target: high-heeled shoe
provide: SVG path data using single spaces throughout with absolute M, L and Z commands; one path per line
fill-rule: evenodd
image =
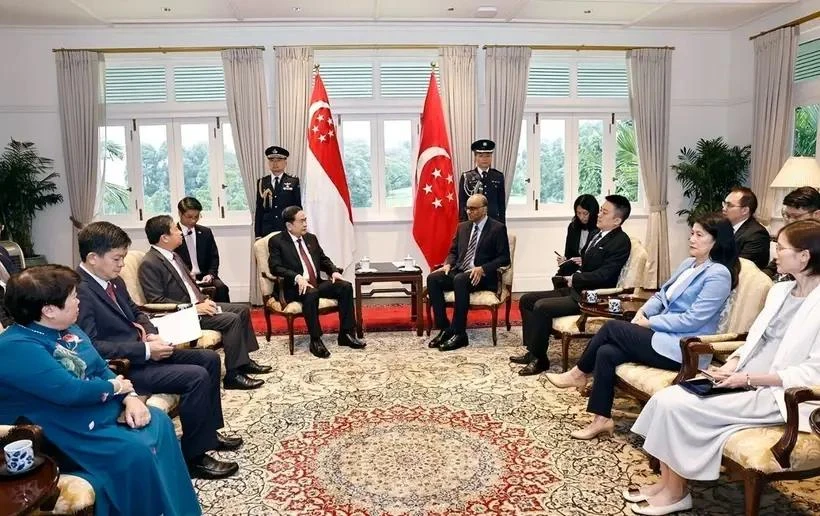
M 546 374 L 547 380 L 555 386 L 562 389 L 574 387 L 579 389 L 586 386 L 586 378 L 580 381 L 576 380 L 568 372 L 559 374 L 551 373 Z
M 645 501 L 632 504 L 630 507 L 633 513 L 642 515 L 657 516 L 662 516 L 679 512 L 691 510 L 693 505 L 691 494 L 687 492 L 686 496 L 677 502 L 664 506 L 654 506 Z
M 582 440 L 590 440 L 602 434 L 608 434 L 612 436 L 614 432 L 614 421 L 612 420 L 603 425 L 594 427 L 592 424 L 582 429 L 574 431 L 570 434 L 572 438 Z

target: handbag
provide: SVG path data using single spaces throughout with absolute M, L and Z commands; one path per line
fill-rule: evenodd
M 719 395 L 743 392 L 751 390 L 746 387 L 736 387 L 732 388 L 724 387 L 716 387 L 712 380 L 707 378 L 696 378 L 698 379 L 687 380 L 680 382 L 679 385 L 685 390 L 699 397 L 709 397 Z

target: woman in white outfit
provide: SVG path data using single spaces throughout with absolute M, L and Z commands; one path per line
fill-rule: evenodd
M 771 288 L 764 307 L 751 327 L 746 343 L 737 350 L 721 368 L 712 369 L 712 375 L 721 380 L 717 387 L 747 387 L 746 391 L 701 398 L 677 386 L 667 388 L 652 396 L 631 430 L 645 437 L 644 450 L 661 461 L 661 479 L 657 484 L 625 490 L 623 494 L 635 514 L 662 515 L 692 509 L 692 499 L 687 487 L 688 480 L 716 480 L 719 476 L 723 447 L 732 434 L 744 428 L 784 424 L 786 415 L 784 392 L 787 388 L 820 384 L 820 248 L 820 220 L 803 220 L 788 225 L 779 232 L 776 249 L 777 272 L 792 275 L 796 281 L 777 283 Z M 813 408 L 810 404 L 801 404 L 799 430 L 809 431 L 808 416 Z

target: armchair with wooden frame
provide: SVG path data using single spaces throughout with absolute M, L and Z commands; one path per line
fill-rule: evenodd
M 298 318 L 304 316 L 301 303 L 296 301 L 288 303 L 285 299 L 282 284 L 284 278 L 271 274 L 269 266 L 269 239 L 279 232 L 273 232 L 253 242 L 253 251 L 257 267 L 257 278 L 260 290 L 263 296 L 263 311 L 266 323 L 266 341 L 270 342 L 272 334 L 271 315 L 280 316 L 286 318 L 288 329 L 288 338 L 289 354 L 294 355 L 294 321 Z M 319 298 L 319 315 L 338 312 L 338 303 L 335 299 Z
M 492 317 L 492 345 L 497 346 L 497 334 L 498 310 L 501 305 L 505 305 L 505 318 L 507 331 L 511 331 L 510 315 L 512 303 L 512 287 L 514 272 L 514 262 L 516 243 L 516 235 L 508 233 L 508 237 L 510 252 L 510 265 L 497 269 L 498 282 L 495 290 L 477 291 L 470 293 L 469 309 L 481 309 L 488 310 Z M 423 296 L 426 309 L 426 332 L 429 337 L 433 322 L 431 303 L 425 286 Z M 454 306 L 455 296 L 453 290 L 444 293 L 445 306 L 450 307 Z M 433 266 L 433 271 L 440 266 Z
M 594 290 L 600 298 L 619 295 L 630 295 L 637 299 L 649 299 L 651 291 L 641 289 L 648 259 L 648 252 L 638 239 L 631 237 L 631 249 L 629 258 L 623 268 L 617 282 L 616 287 Z M 551 334 L 555 339 L 560 339 L 562 347 L 562 365 L 563 371 L 568 371 L 569 349 L 572 339 L 591 339 L 608 319 L 600 317 L 588 317 L 584 314 L 559 317 L 554 319 Z

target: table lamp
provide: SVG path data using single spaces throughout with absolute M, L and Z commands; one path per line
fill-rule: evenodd
M 796 188 L 804 186 L 820 187 L 820 163 L 813 157 L 793 157 L 788 158 L 771 184 L 770 188 Z

